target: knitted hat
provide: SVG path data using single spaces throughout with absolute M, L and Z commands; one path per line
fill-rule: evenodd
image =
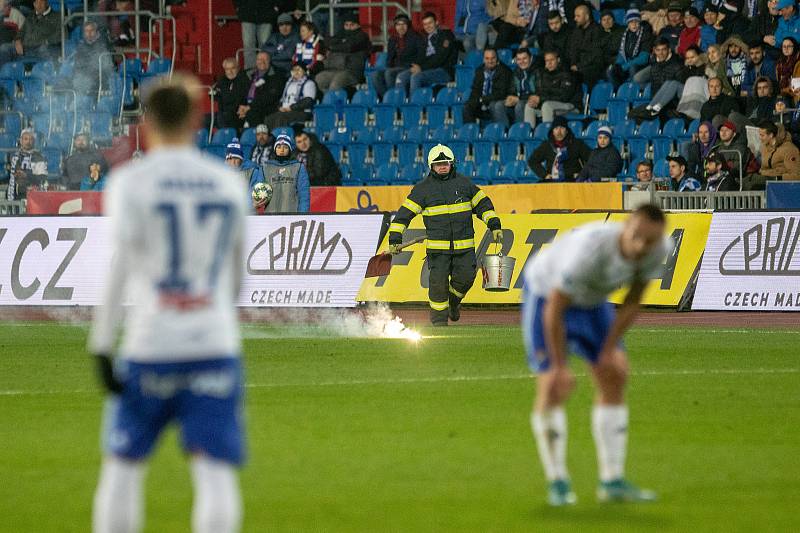
M 569 129 L 569 127 L 567 119 L 563 116 L 560 116 L 560 115 L 555 117 L 551 125 L 551 131 L 557 127 L 563 127 Z
M 699 11 L 694 7 L 690 7 L 685 11 L 684 15 L 687 16 L 692 16 L 698 19 L 702 18 L 701 17 Z
M 274 144 L 273 148 L 277 148 L 278 144 L 284 144 L 288 146 L 290 150 L 293 150 L 294 148 L 292 139 L 288 135 L 282 134 L 278 135 Z
M 233 138 L 230 143 L 226 147 L 226 159 L 233 158 L 237 158 L 244 161 L 244 157 L 241 145 L 238 138 Z
M 277 24 L 279 25 L 284 24 L 292 24 L 293 22 L 293 18 L 291 14 L 289 13 L 283 13 L 278 16 L 277 20 Z
M 735 133 L 737 130 L 735 123 L 729 120 L 727 120 L 719 127 L 722 128 L 727 128 L 731 130 Z
M 640 21 L 641 19 L 641 14 L 639 10 L 634 8 L 632 8 L 627 11 L 625 15 L 625 24 L 626 24 L 633 20 Z
M 680 3 L 678 2 L 670 2 L 668 6 L 667 12 L 678 12 L 682 14 L 683 10 Z
M 269 127 L 265 124 L 259 124 L 258 126 L 257 124 L 255 131 L 257 134 L 260 133 L 265 133 L 269 134 L 270 132 Z
M 609 138 L 612 137 L 612 131 L 610 127 L 606 126 L 600 126 L 597 131 L 597 135 L 605 135 L 609 137 Z

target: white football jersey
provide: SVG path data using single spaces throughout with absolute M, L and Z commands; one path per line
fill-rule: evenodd
M 579 227 L 542 249 L 526 268 L 524 275 L 526 286 L 532 295 L 545 297 L 556 289 L 570 296 L 573 305 L 580 307 L 594 307 L 606 301 L 610 293 L 638 279 L 645 280 L 660 276 L 665 257 L 671 245 L 670 239 L 666 236 L 660 246 L 656 246 L 650 254 L 636 264 L 621 256 L 619 241 L 623 227 L 623 223 L 611 223 L 595 222 Z
M 250 208 L 248 189 L 240 174 L 192 147 L 167 147 L 154 150 L 139 161 L 130 163 L 112 173 L 104 196 L 105 214 L 110 217 L 110 241 L 113 247 L 111 271 L 106 284 L 102 307 L 97 308 L 88 345 L 93 353 L 111 353 L 115 343 L 116 327 L 124 312 L 124 331 L 119 351 L 120 358 L 149 362 L 185 361 L 238 355 L 241 345 L 235 301 L 238 295 L 244 264 L 242 255 L 246 216 Z M 123 310 L 122 305 L 125 296 L 133 304 Z

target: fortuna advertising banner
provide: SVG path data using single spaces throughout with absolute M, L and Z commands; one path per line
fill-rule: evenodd
M 800 237 L 800 212 L 761 212 L 714 213 L 692 305 L 693 310 L 722 310 L 761 311 L 765 310 L 800 311 L 800 252 L 798 248 Z
M 244 280 L 237 305 L 259 307 L 353 307 L 370 257 L 374 255 L 384 216 L 377 215 L 318 215 L 248 216 L 245 249 Z M 4 217 L 0 219 L 0 305 L 96 305 L 100 302 L 104 280 L 108 273 L 111 258 L 107 219 L 99 217 Z

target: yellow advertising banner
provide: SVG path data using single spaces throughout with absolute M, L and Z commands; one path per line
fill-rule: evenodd
M 554 184 L 534 184 L 490 185 L 481 187 L 491 199 L 497 213 L 530 213 L 537 210 L 614 210 L 621 209 L 623 204 L 622 186 L 618 183 L 556 183 Z M 395 212 L 411 191 L 411 186 L 378 186 L 376 187 L 338 187 L 336 195 L 336 212 L 371 212 L 382 211 Z
M 544 247 L 560 235 L 576 227 L 594 221 L 621 220 L 628 215 L 600 212 L 565 214 L 513 214 L 501 216 L 504 232 L 502 254 L 516 259 L 510 290 L 506 292 L 487 292 L 482 287 L 482 275 L 479 267 L 474 286 L 465 297 L 464 303 L 499 304 L 521 304 L 523 281 L 521 275 L 526 264 Z M 678 213 L 668 215 L 668 230 L 675 244 L 665 262 L 664 276 L 651 282 L 644 296 L 643 303 L 647 305 L 677 306 L 702 255 L 710 225 L 711 215 L 706 213 Z M 428 274 L 425 245 L 421 243 L 404 250 L 393 258 L 392 270 L 389 276 L 365 279 L 357 296 L 358 301 L 413 302 L 427 302 Z M 474 218 L 479 266 L 483 255 L 496 253 L 497 246 L 491 242 L 491 235 L 482 222 Z M 404 235 L 404 242 L 425 234 L 421 218 L 416 217 Z M 611 301 L 620 302 L 624 294 L 620 292 L 612 295 Z M 385 250 L 389 244 L 386 236 L 379 249 Z

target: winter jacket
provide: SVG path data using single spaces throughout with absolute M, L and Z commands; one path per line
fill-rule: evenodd
M 725 61 L 726 69 L 726 76 L 730 82 L 733 89 L 733 96 L 739 96 L 747 67 L 749 55 L 749 48 L 738 36 L 734 36 L 727 39 L 720 47 L 720 51 Z M 740 55 L 734 58 L 729 55 L 729 49 L 731 45 L 736 45 L 741 49 Z
M 785 181 L 793 181 L 800 180 L 800 152 L 796 146 L 792 143 L 789 135 L 784 129 L 782 125 L 778 125 L 778 130 L 775 140 L 774 146 L 769 146 L 762 143 L 761 148 L 761 169 L 759 173 L 764 176 L 771 177 L 780 177 Z
M 623 36 L 627 31 L 624 27 L 615 24 L 611 29 L 607 31 L 601 28 L 603 37 L 604 37 L 602 46 L 603 48 L 604 64 L 607 66 L 615 63 L 620 50 L 620 44 Z M 650 50 L 648 48 L 642 47 L 642 51 Z
M 738 133 L 738 131 L 727 145 L 720 140 L 717 143 L 712 149 L 710 153 L 722 151 L 721 155 L 726 159 L 730 174 L 739 182 L 743 176 L 747 174 L 746 170 L 751 159 L 752 154 L 747 145 L 746 134 Z M 740 165 L 740 160 L 745 170 L 746 171 L 742 171 Z
M 681 32 L 684 30 L 684 26 L 681 22 L 679 25 L 675 26 L 668 25 L 663 27 L 659 32 L 657 38 L 664 38 L 669 41 L 671 50 L 676 50 L 679 40 Z
M 63 161 L 63 171 L 62 184 L 66 186 L 67 190 L 76 190 L 80 189 L 82 180 L 86 175 L 91 164 L 96 163 L 100 163 L 100 171 L 104 176 L 108 171 L 109 165 L 102 153 L 94 148 L 88 148 L 84 150 L 76 150 L 68 157 Z
M 535 90 L 536 72 L 532 66 L 525 70 L 515 66 L 513 73 L 511 94 L 517 96 L 521 99 L 526 99 L 531 95 L 535 94 Z
M 800 51 L 796 51 L 793 55 L 789 56 L 780 55 L 781 56 L 776 63 L 776 79 L 778 84 L 779 94 L 791 95 L 791 89 L 790 87 L 791 79 L 794 75 L 794 71 L 800 57 Z
M 765 55 L 762 61 L 759 65 L 749 64 L 746 70 L 742 83 L 741 90 L 752 96 L 755 94 L 755 82 L 758 77 L 765 77 L 775 82 L 776 80 L 776 70 L 775 63 L 769 56 Z
M 287 72 L 291 69 L 293 57 L 300 39 L 299 34 L 294 30 L 286 36 L 282 35 L 279 31 L 273 31 L 261 49 L 270 53 L 272 64 L 281 69 Z
M 575 181 L 575 178 L 580 172 L 588 160 L 590 155 L 590 150 L 583 141 L 575 138 L 570 129 L 563 142 L 567 149 L 567 154 L 564 164 L 564 175 L 565 181 Z M 550 175 L 556 155 L 556 147 L 551 127 L 551 130 L 548 136 L 548 141 L 541 144 L 528 159 L 528 165 L 540 179 L 544 179 L 548 175 Z
M 793 38 L 796 42 L 800 42 L 800 16 L 797 11 L 797 7 L 796 6 L 794 16 L 787 21 L 781 16 L 779 19 L 777 29 L 775 32 L 776 47 L 780 48 L 782 42 L 785 38 L 789 37 Z
M 444 69 L 452 79 L 459 52 L 460 44 L 456 40 L 454 35 L 450 30 L 439 27 L 433 36 L 426 35 L 422 35 L 422 58 L 419 64 L 423 71 L 439 68 Z M 430 38 L 435 52 L 431 55 L 426 55 L 427 43 Z
M 245 122 L 251 127 L 263 123 L 266 116 L 277 111 L 280 98 L 284 88 L 285 78 L 271 65 L 269 70 L 261 75 L 256 70 L 251 81 L 251 85 L 255 79 L 256 86 L 254 96 L 251 100 L 248 96 L 250 85 L 249 85 L 242 104 L 251 106 L 245 117 Z
M 700 121 L 712 121 L 715 116 L 720 115 L 726 117 L 733 111 L 739 111 L 739 108 L 737 99 L 731 96 L 724 94 L 720 94 L 718 97 L 709 99 L 701 108 Z
M 722 92 L 726 95 L 735 96 L 730 81 L 727 76 L 727 67 L 723 56 L 715 65 L 709 62 L 706 65 L 706 77 L 710 79 L 713 77 L 719 78 L 722 84 Z
M 651 89 L 653 94 L 657 93 L 665 81 L 676 79 L 683 65 L 679 57 L 675 54 L 671 53 L 666 60 L 659 62 L 654 59 L 650 62 Z
M 603 31 L 600 26 L 591 21 L 586 28 L 575 27 L 571 33 L 567 52 L 569 60 L 567 64 L 571 66 L 576 65 L 578 71 L 583 77 L 583 82 L 590 86 L 603 76 L 606 66 L 602 44 L 604 39 Z
M 575 104 L 580 99 L 580 93 L 575 83 L 571 72 L 559 68 L 553 71 L 542 69 L 538 71 L 534 81 L 535 89 L 535 94 L 540 97 L 542 102 L 551 101 L 556 101 Z
M 93 180 L 89 175 L 85 175 L 81 181 L 80 187 L 80 191 L 103 191 L 105 187 L 106 181 L 106 175 L 102 173 L 97 180 Z
M 389 244 L 402 244 L 402 234 L 416 215 L 422 214 L 427 236 L 426 245 L 429 253 L 459 254 L 474 250 L 475 245 L 472 215 L 476 215 L 492 230 L 501 229 L 501 223 L 488 196 L 467 177 L 457 173 L 453 168 L 447 176 L 442 177 L 432 171 L 421 181 L 414 186 L 408 197 L 399 208 L 389 228 Z
M 216 92 L 219 103 L 219 110 L 222 121 L 221 127 L 230 127 L 241 128 L 243 120 L 239 118 L 237 114 L 238 108 L 246 99 L 248 91 L 250 85 L 250 81 L 244 71 L 239 71 L 234 79 L 230 80 L 224 75 L 220 76 L 215 85 Z
M 715 192 L 739 191 L 739 185 L 735 179 L 726 171 L 722 171 L 712 176 L 708 176 L 706 179 L 706 185 L 703 190 Z
M 687 80 L 691 77 L 703 77 L 705 74 L 705 64 L 699 64 L 695 66 L 687 66 L 684 64 L 681 68 L 676 77 L 677 81 L 685 84 Z
M 410 29 L 402 38 L 398 35 L 394 35 L 389 39 L 387 54 L 387 67 L 397 67 L 408 68 L 414 63 L 419 64 L 425 52 L 425 44 L 421 36 L 416 32 Z
M 329 53 L 324 62 L 324 70 L 346 70 L 353 74 L 360 82 L 364 79 L 365 62 L 370 53 L 371 45 L 370 38 L 363 29 L 343 30 L 326 41 L 326 45 Z
M 772 120 L 773 118 L 775 107 L 776 97 L 772 96 L 766 97 L 756 97 L 754 96 L 747 99 L 745 116 L 755 122 L 759 120 L 767 119 Z
M 700 47 L 703 52 L 707 51 L 707 50 L 710 45 L 717 44 L 717 30 L 712 26 L 706 24 L 702 24 L 700 32 Z
M 567 54 L 568 44 L 570 36 L 570 31 L 565 24 L 558 33 L 556 33 L 549 30 L 540 36 L 538 40 L 540 50 L 545 51 L 553 50 L 558 52 L 562 62 L 566 63 L 568 59 Z
M 762 42 L 765 48 L 765 54 L 769 55 L 774 59 L 778 56 L 779 52 L 780 43 L 776 41 L 778 48 L 769 45 L 763 42 L 764 37 L 768 35 L 775 35 L 779 21 L 782 17 L 779 14 L 775 15 L 770 14 L 765 0 L 760 0 L 759 5 L 759 12 L 757 16 L 751 20 L 749 27 L 744 36 L 747 42 L 755 41 Z
M 612 142 L 604 148 L 597 148 L 592 150 L 583 168 L 580 172 L 576 180 L 579 182 L 588 181 L 593 182 L 598 181 L 602 178 L 615 178 L 621 171 L 623 167 L 623 162 L 618 150 Z
M 693 45 L 700 45 L 701 39 L 701 26 L 697 26 L 693 28 L 684 27 L 680 34 L 676 51 L 681 57 L 685 56 L 686 50 Z
M 687 174 L 699 179 L 703 177 L 705 170 L 704 166 L 705 158 L 710 154 L 712 149 L 717 143 L 717 131 L 709 121 L 705 125 L 709 128 L 710 134 L 709 144 L 702 145 L 699 140 L 690 142 L 686 152 L 687 165 L 686 170 Z
M 326 146 L 320 143 L 316 135 L 309 133 L 310 146 L 307 152 L 298 152 L 297 157 L 305 166 L 308 173 L 311 186 L 337 186 L 341 185 L 341 172 L 333 156 Z
M 44 45 L 51 46 L 56 46 L 61 44 L 61 37 L 60 14 L 56 12 L 49 6 L 42 14 L 33 14 L 28 16 L 24 25 L 16 37 L 22 41 L 23 49 L 27 54 L 27 52 Z
M 473 80 L 469 97 L 466 104 L 473 107 L 478 107 L 489 104 L 496 101 L 503 100 L 513 92 L 513 75 L 511 70 L 505 65 L 498 61 L 492 80 L 490 93 L 484 96 L 482 93 L 486 72 L 483 66 L 477 67 Z
M 492 18 L 487 11 L 487 2 L 484 0 L 457 0 L 456 5 L 454 24 L 454 31 L 457 36 L 462 36 L 466 34 L 474 35 L 479 24 L 484 23 L 488 23 Z
M 280 103 L 281 107 L 287 107 L 294 111 L 304 111 L 310 116 L 311 109 L 314 105 L 316 101 L 317 91 L 316 83 L 304 76 L 301 79 L 297 80 L 292 77 L 287 81 L 282 94 Z
M 277 16 L 284 12 L 289 12 L 293 10 L 295 2 L 283 0 L 265 2 L 264 0 L 234 0 L 234 5 L 239 21 L 259 24 L 268 23 L 273 24 L 273 29 L 276 30 Z
M 265 213 L 289 213 L 296 212 L 307 213 L 310 208 L 310 191 L 308 174 L 304 166 L 298 161 L 292 157 L 284 160 L 278 160 L 274 155 L 261 168 L 264 182 L 273 185 L 273 197 L 265 209 Z M 250 189 L 254 188 L 255 182 L 251 180 Z M 253 180 L 257 179 L 254 172 Z
M 646 65 L 648 62 L 653 39 L 651 26 L 646 23 L 641 23 L 640 27 L 642 32 L 640 39 L 636 33 L 625 30 L 622 34 L 619 41 L 615 63 L 621 67 L 624 71 L 631 71 L 632 68 L 637 68 Z M 620 46 L 624 40 L 624 50 Z

